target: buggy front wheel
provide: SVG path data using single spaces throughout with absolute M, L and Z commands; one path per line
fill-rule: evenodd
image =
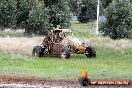
M 64 48 L 60 54 L 60 58 L 63 59 L 69 59 L 70 57 L 70 50 L 69 52 L 68 48 Z
M 42 57 L 44 54 L 44 49 L 40 46 L 34 46 L 32 51 L 32 55 L 35 56 Z

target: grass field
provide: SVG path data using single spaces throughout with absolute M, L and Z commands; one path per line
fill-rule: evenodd
M 75 29 L 76 31 L 76 33 L 75 34 L 84 40 L 89 41 L 95 46 L 97 54 L 97 57 L 95 58 L 87 58 L 86 56 L 82 55 L 74 55 L 68 60 L 63 60 L 59 58 L 55 57 L 42 57 L 44 58 L 33 57 L 29 55 L 22 55 L 18 53 L 17 54 L 9 52 L 3 52 L 1 49 L 0 56 L 0 75 L 5 75 L 31 76 L 35 76 L 44 78 L 57 79 L 78 79 L 81 75 L 81 69 L 83 68 L 88 71 L 90 79 L 95 79 L 132 79 L 132 40 L 112 40 L 106 37 L 102 37 L 101 35 L 97 36 L 95 34 L 95 25 L 94 23 L 84 24 L 76 24 L 72 23 L 71 28 Z

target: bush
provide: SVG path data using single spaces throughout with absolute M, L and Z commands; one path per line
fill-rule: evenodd
M 17 20 L 17 25 L 21 25 L 21 23 L 27 20 L 29 15 L 29 11 L 31 10 L 32 0 L 17 0 L 17 18 L 16 16 Z
M 42 35 L 47 34 L 48 31 L 51 30 L 49 22 L 49 19 L 47 18 L 49 18 L 47 14 L 47 10 L 44 5 L 43 0 L 42 2 L 36 3 L 35 4 L 37 5 L 33 5 L 35 6 L 31 9 L 33 10 L 30 10 L 29 14 L 29 18 L 28 19 L 25 23 L 25 34 L 27 35 L 31 35 L 33 33 L 37 35 Z
M 55 26 L 59 25 L 63 28 L 66 28 L 70 26 L 70 12 L 68 4 L 69 3 L 65 0 L 44 0 L 45 5 L 48 10 L 49 21 L 51 25 Z
M 43 35 L 48 33 L 52 28 L 54 26 L 60 25 L 62 28 L 66 28 L 69 27 L 70 23 L 70 14 L 68 5 L 67 1 L 63 0 L 58 1 L 58 0 L 32 0 L 33 2 L 33 6 L 30 8 L 33 8 L 29 11 L 29 15 L 27 21 L 24 22 L 25 32 L 26 35 L 29 35 L 33 33 L 39 35 Z
M 115 0 L 117 1 L 113 1 L 111 5 L 110 3 L 110 6 L 106 9 L 106 13 L 105 15 L 107 20 L 103 23 L 101 24 L 99 30 L 100 28 L 100 30 L 103 34 L 104 36 L 108 36 L 113 39 L 117 39 L 128 38 L 132 38 L 132 6 L 128 0 L 119 0 L 121 1 Z
M 8 28 L 15 27 L 20 27 L 25 28 L 25 34 L 31 35 L 32 33 L 41 35 L 48 34 L 46 33 L 53 28 L 50 28 L 57 25 L 61 25 L 62 28 L 66 28 L 70 26 L 70 13 L 69 9 L 68 2 L 64 0 L 0 0 L 0 27 L 10 27 Z
M 68 0 L 68 3 L 70 10 L 71 15 L 76 16 L 78 15 L 78 11 L 79 5 L 81 1 L 79 0 Z
M 16 5 L 16 1 L 14 0 L 0 0 L 0 26 L 4 28 L 7 27 L 14 27 L 16 22 L 16 10 L 17 12 Z
M 93 21 L 96 19 L 97 15 L 97 0 L 82 0 L 82 2 L 80 4 L 80 8 L 79 12 L 78 17 L 79 22 L 84 23 L 88 22 Z M 101 1 L 100 3 L 100 15 L 104 14 L 103 13 L 103 9 Z
M 102 2 L 102 6 L 105 8 L 107 8 L 109 5 L 113 0 L 101 0 Z

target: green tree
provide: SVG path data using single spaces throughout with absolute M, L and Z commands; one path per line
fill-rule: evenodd
M 111 3 L 109 7 L 107 7 L 106 11 L 106 15 L 105 15 L 107 20 L 101 24 L 100 29 L 101 33 L 102 32 L 104 36 L 108 36 L 113 39 L 129 38 L 132 38 L 132 4 L 129 4 L 131 3 L 127 0 L 116 0 Z
M 78 14 L 79 5 L 81 2 L 81 0 L 68 0 L 68 4 L 70 9 L 70 13 L 74 15 L 75 16 L 79 15 Z
M 79 8 L 80 6 L 79 15 L 78 13 L 78 18 L 79 22 L 84 23 L 95 20 L 97 16 L 97 0 L 82 0 L 82 3 L 81 1 Z M 101 1 L 100 3 L 100 15 L 104 14 L 103 13 L 103 9 Z
M 16 0 L 17 2 L 17 18 L 16 16 L 17 20 L 17 25 L 19 25 L 20 23 L 20 26 L 22 22 L 23 22 L 27 20 L 29 15 L 29 11 L 30 11 L 33 4 L 33 0 Z
M 103 7 L 106 8 L 110 5 L 109 4 L 114 0 L 101 0 L 102 2 Z
M 49 20 L 50 24 L 54 26 L 60 25 L 62 28 L 66 28 L 70 26 L 70 12 L 68 4 L 69 3 L 65 0 L 44 0 L 45 5 L 48 10 Z
M 16 22 L 16 10 L 17 12 L 16 5 L 16 1 L 14 0 L 0 0 L 0 23 L 1 27 L 5 28 L 6 27 L 14 27 Z
M 49 18 L 47 14 L 49 14 L 46 12 L 48 12 L 44 5 L 44 2 L 42 1 L 37 1 L 39 2 L 34 2 L 34 4 L 32 8 L 32 10 L 30 10 L 28 19 L 27 20 L 25 23 L 25 34 L 27 35 L 31 35 L 33 33 L 38 35 L 42 35 L 47 34 L 48 31 L 51 30 L 49 22 Z

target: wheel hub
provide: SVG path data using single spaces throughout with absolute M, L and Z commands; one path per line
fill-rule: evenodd
M 66 58 L 66 56 L 65 52 L 62 52 L 61 57 L 62 58 Z

